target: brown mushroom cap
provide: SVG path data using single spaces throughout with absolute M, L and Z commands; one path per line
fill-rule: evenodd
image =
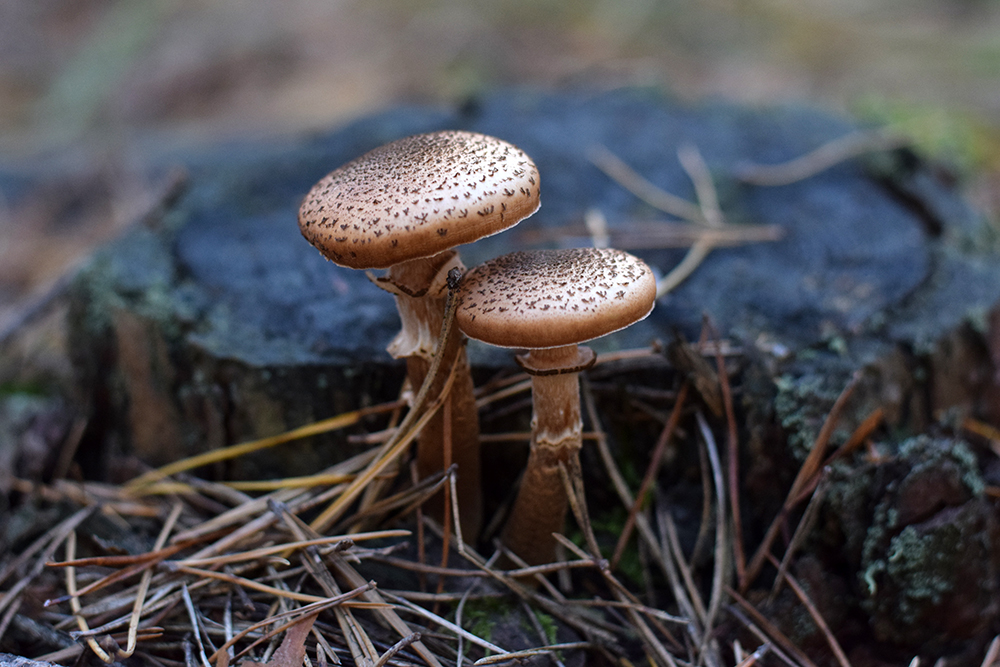
M 333 171 L 314 186 L 303 201 L 299 213 L 300 230 L 305 238 L 333 262 L 356 269 L 385 268 L 404 261 L 433 256 L 439 252 L 504 230 L 537 211 L 539 204 L 539 174 L 528 155 L 509 143 L 483 134 L 461 131 L 444 131 L 407 137 L 379 147 Z
M 456 313 L 456 323 L 468 336 L 497 346 L 519 348 L 548 348 L 584 342 L 626 327 L 646 317 L 652 310 L 656 294 L 655 276 L 642 260 L 620 250 L 583 248 L 579 249 L 524 251 L 511 253 L 486 262 L 465 274 L 459 289 L 460 303 Z

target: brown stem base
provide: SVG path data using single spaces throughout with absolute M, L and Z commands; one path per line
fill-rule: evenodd
M 562 532 L 568 501 L 559 468 L 562 463 L 570 471 L 579 470 L 578 457 L 582 442 L 582 430 L 578 375 L 579 369 L 592 362 L 593 355 L 588 349 L 571 346 L 532 351 L 518 361 L 532 375 L 533 424 L 531 450 L 523 479 L 502 536 L 502 542 L 531 566 L 554 561 L 556 541 L 551 533 Z
M 458 465 L 456 488 L 463 539 L 474 544 L 481 529 L 482 521 L 481 471 L 478 415 L 473 393 L 474 388 L 461 335 L 453 335 L 454 344 L 447 346 L 441 368 L 447 369 L 452 362 L 457 366 L 451 391 L 450 462 Z M 425 426 L 418 437 L 417 450 L 417 469 L 419 477 L 423 478 L 446 469 L 449 463 L 445 461 L 444 440 L 444 411 L 439 411 Z M 409 357 L 407 361 L 408 375 L 412 385 L 418 388 L 425 377 L 429 363 L 418 357 Z M 439 492 L 424 503 L 424 510 L 437 520 L 444 520 L 444 492 Z M 437 396 L 448 374 L 443 369 L 429 395 Z

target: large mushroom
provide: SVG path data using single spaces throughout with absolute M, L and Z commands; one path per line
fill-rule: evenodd
M 337 264 L 356 269 L 389 269 L 376 283 L 394 294 L 403 326 L 387 349 L 394 358 L 406 358 L 409 381 L 414 388 L 421 387 L 432 359 L 444 316 L 447 274 L 453 267 L 463 268 L 454 247 L 503 231 L 535 212 L 539 205 L 539 178 L 536 166 L 524 152 L 507 142 L 483 134 L 461 131 L 444 131 L 407 137 L 374 149 L 328 174 L 309 191 L 299 210 L 299 226 L 304 237 L 324 255 Z M 479 429 L 472 382 L 461 336 L 453 336 L 441 357 L 446 369 L 452 362 L 458 366 L 451 394 L 450 426 L 451 460 L 458 465 L 457 492 L 465 537 L 475 539 L 481 524 Z M 418 473 L 423 477 L 444 469 L 444 410 L 425 426 L 418 440 Z M 440 495 L 434 501 L 439 517 L 442 512 Z M 435 394 L 442 386 L 430 388 Z
M 501 256 L 469 271 L 461 281 L 456 323 L 468 337 L 502 347 L 529 349 L 516 360 L 532 377 L 532 435 L 529 457 L 524 476 L 501 538 L 506 547 L 530 564 L 540 564 L 554 559 L 556 541 L 551 534 L 562 531 L 568 500 L 559 467 L 572 474 L 578 471 L 582 436 L 578 374 L 596 361 L 592 349 L 577 344 L 605 335 L 645 318 L 652 310 L 657 289 L 653 273 L 642 260 L 616 249 L 585 249 L 523 251 Z

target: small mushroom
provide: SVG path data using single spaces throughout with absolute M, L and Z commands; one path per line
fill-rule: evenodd
M 444 314 L 447 273 L 453 268 L 463 268 L 454 247 L 500 232 L 534 213 L 539 205 L 539 175 L 528 155 L 513 145 L 489 136 L 465 131 L 444 131 L 407 137 L 375 149 L 338 168 L 318 182 L 306 196 L 299 210 L 299 226 L 304 237 L 333 263 L 356 269 L 389 269 L 376 283 L 394 294 L 403 326 L 387 350 L 396 358 L 405 358 L 411 386 L 421 386 L 433 357 Z M 459 367 L 451 392 L 451 425 L 452 459 L 459 467 L 457 487 L 464 536 L 473 541 L 481 524 L 481 505 L 478 419 L 474 402 L 472 382 L 461 336 L 453 336 L 442 353 L 446 369 L 452 362 Z M 418 440 L 418 471 L 421 478 L 443 469 L 445 426 L 441 412 L 423 430 Z M 439 496 L 435 512 L 440 516 L 443 507 Z
M 554 559 L 555 541 L 551 533 L 561 532 L 568 503 L 559 468 L 564 465 L 571 474 L 578 471 L 582 434 L 578 373 L 592 365 L 597 357 L 591 349 L 578 344 L 629 326 L 647 316 L 653 308 L 656 291 L 655 277 L 644 261 L 615 249 L 571 249 L 514 252 L 487 262 L 467 273 L 461 282 L 456 323 L 467 336 L 496 346 L 529 349 L 516 360 L 532 377 L 532 437 L 529 458 L 521 485 L 502 535 L 503 544 L 530 564 L 540 564 Z

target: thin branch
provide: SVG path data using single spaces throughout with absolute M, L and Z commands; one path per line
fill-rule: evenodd
M 75 568 L 71 566 L 65 569 L 66 587 L 71 597 L 70 603 L 77 626 L 81 632 L 86 632 L 90 629 L 81 611 L 81 607 L 79 599 L 76 594 L 77 588 L 76 583 Z M 105 651 L 93 637 L 87 637 L 85 641 L 94 653 L 104 662 L 109 664 L 115 659 Z M 69 561 L 75 558 L 76 544 L 76 532 L 71 530 L 66 540 L 66 557 Z
M 636 494 L 635 500 L 629 510 L 628 517 L 620 535 L 610 563 L 611 570 L 616 570 L 635 525 L 636 517 L 644 504 L 653 481 L 660 468 L 662 458 L 678 424 L 681 412 L 684 406 L 690 382 L 685 381 L 679 391 L 669 418 L 658 439 L 651 455 L 649 464 Z
M 147 569 L 143 573 L 139 586 L 139 590 L 136 596 L 129 625 L 127 645 L 122 657 L 127 658 L 133 654 L 136 646 L 138 626 L 149 585 L 153 575 L 153 569 Z M 183 505 L 179 502 L 175 502 L 171 511 L 167 518 L 153 547 L 153 551 L 162 550 L 169 535 L 172 531 L 183 509 Z
M 697 147 L 693 144 L 685 142 L 678 147 L 677 155 L 682 167 L 692 181 L 703 219 L 703 224 L 715 228 L 721 228 L 725 223 L 719 204 L 718 197 L 710 172 L 704 159 Z
M 651 183 L 640 175 L 603 145 L 594 145 L 588 152 L 589 160 L 613 180 L 640 199 L 657 209 L 691 222 L 702 223 L 704 219 L 703 211 L 696 205 L 680 197 L 666 192 Z
M 723 589 L 728 568 L 727 558 L 728 550 L 725 490 L 724 477 L 720 459 L 714 437 L 700 410 L 695 413 L 702 437 L 709 455 L 716 494 L 716 545 L 710 601 L 705 620 L 704 636 L 706 641 L 712 635 L 715 619 L 722 602 Z M 705 644 L 700 648 L 705 649 Z
M 726 468 L 732 527 L 732 548 L 738 585 L 742 588 L 746 577 L 746 557 L 744 551 L 740 505 L 739 476 L 739 438 L 729 376 L 721 351 L 721 345 L 715 344 L 715 350 L 717 375 L 721 391 L 727 426 L 727 464 Z M 706 318 L 705 323 L 713 338 L 718 344 L 719 336 L 710 319 Z
M 727 591 L 745 613 L 759 626 L 764 630 L 771 640 L 780 645 L 785 652 L 790 655 L 801 664 L 807 667 L 818 667 L 815 663 L 792 642 L 768 619 L 736 591 L 731 588 Z
M 782 573 L 782 577 L 788 584 L 800 601 L 806 608 L 813 621 L 820 630 L 841 667 L 853 667 L 819 611 L 795 578 L 786 569 Z M 771 555 L 769 559 L 774 566 L 780 565 Z
M 799 547 L 808 535 L 818 516 L 829 482 L 828 476 L 824 473 L 819 477 L 819 481 L 793 534 L 778 567 L 778 574 L 775 579 L 768 602 L 773 602 L 780 590 L 781 583 L 785 577 L 791 560 Z M 769 561 L 774 557 L 768 553 Z
M 746 183 L 761 186 L 777 186 L 790 184 L 813 176 L 839 163 L 866 153 L 893 150 L 903 147 L 912 143 L 908 138 L 881 130 L 873 131 L 860 130 L 849 133 L 822 145 L 812 151 L 790 161 L 772 165 L 746 164 L 737 168 L 736 178 Z

